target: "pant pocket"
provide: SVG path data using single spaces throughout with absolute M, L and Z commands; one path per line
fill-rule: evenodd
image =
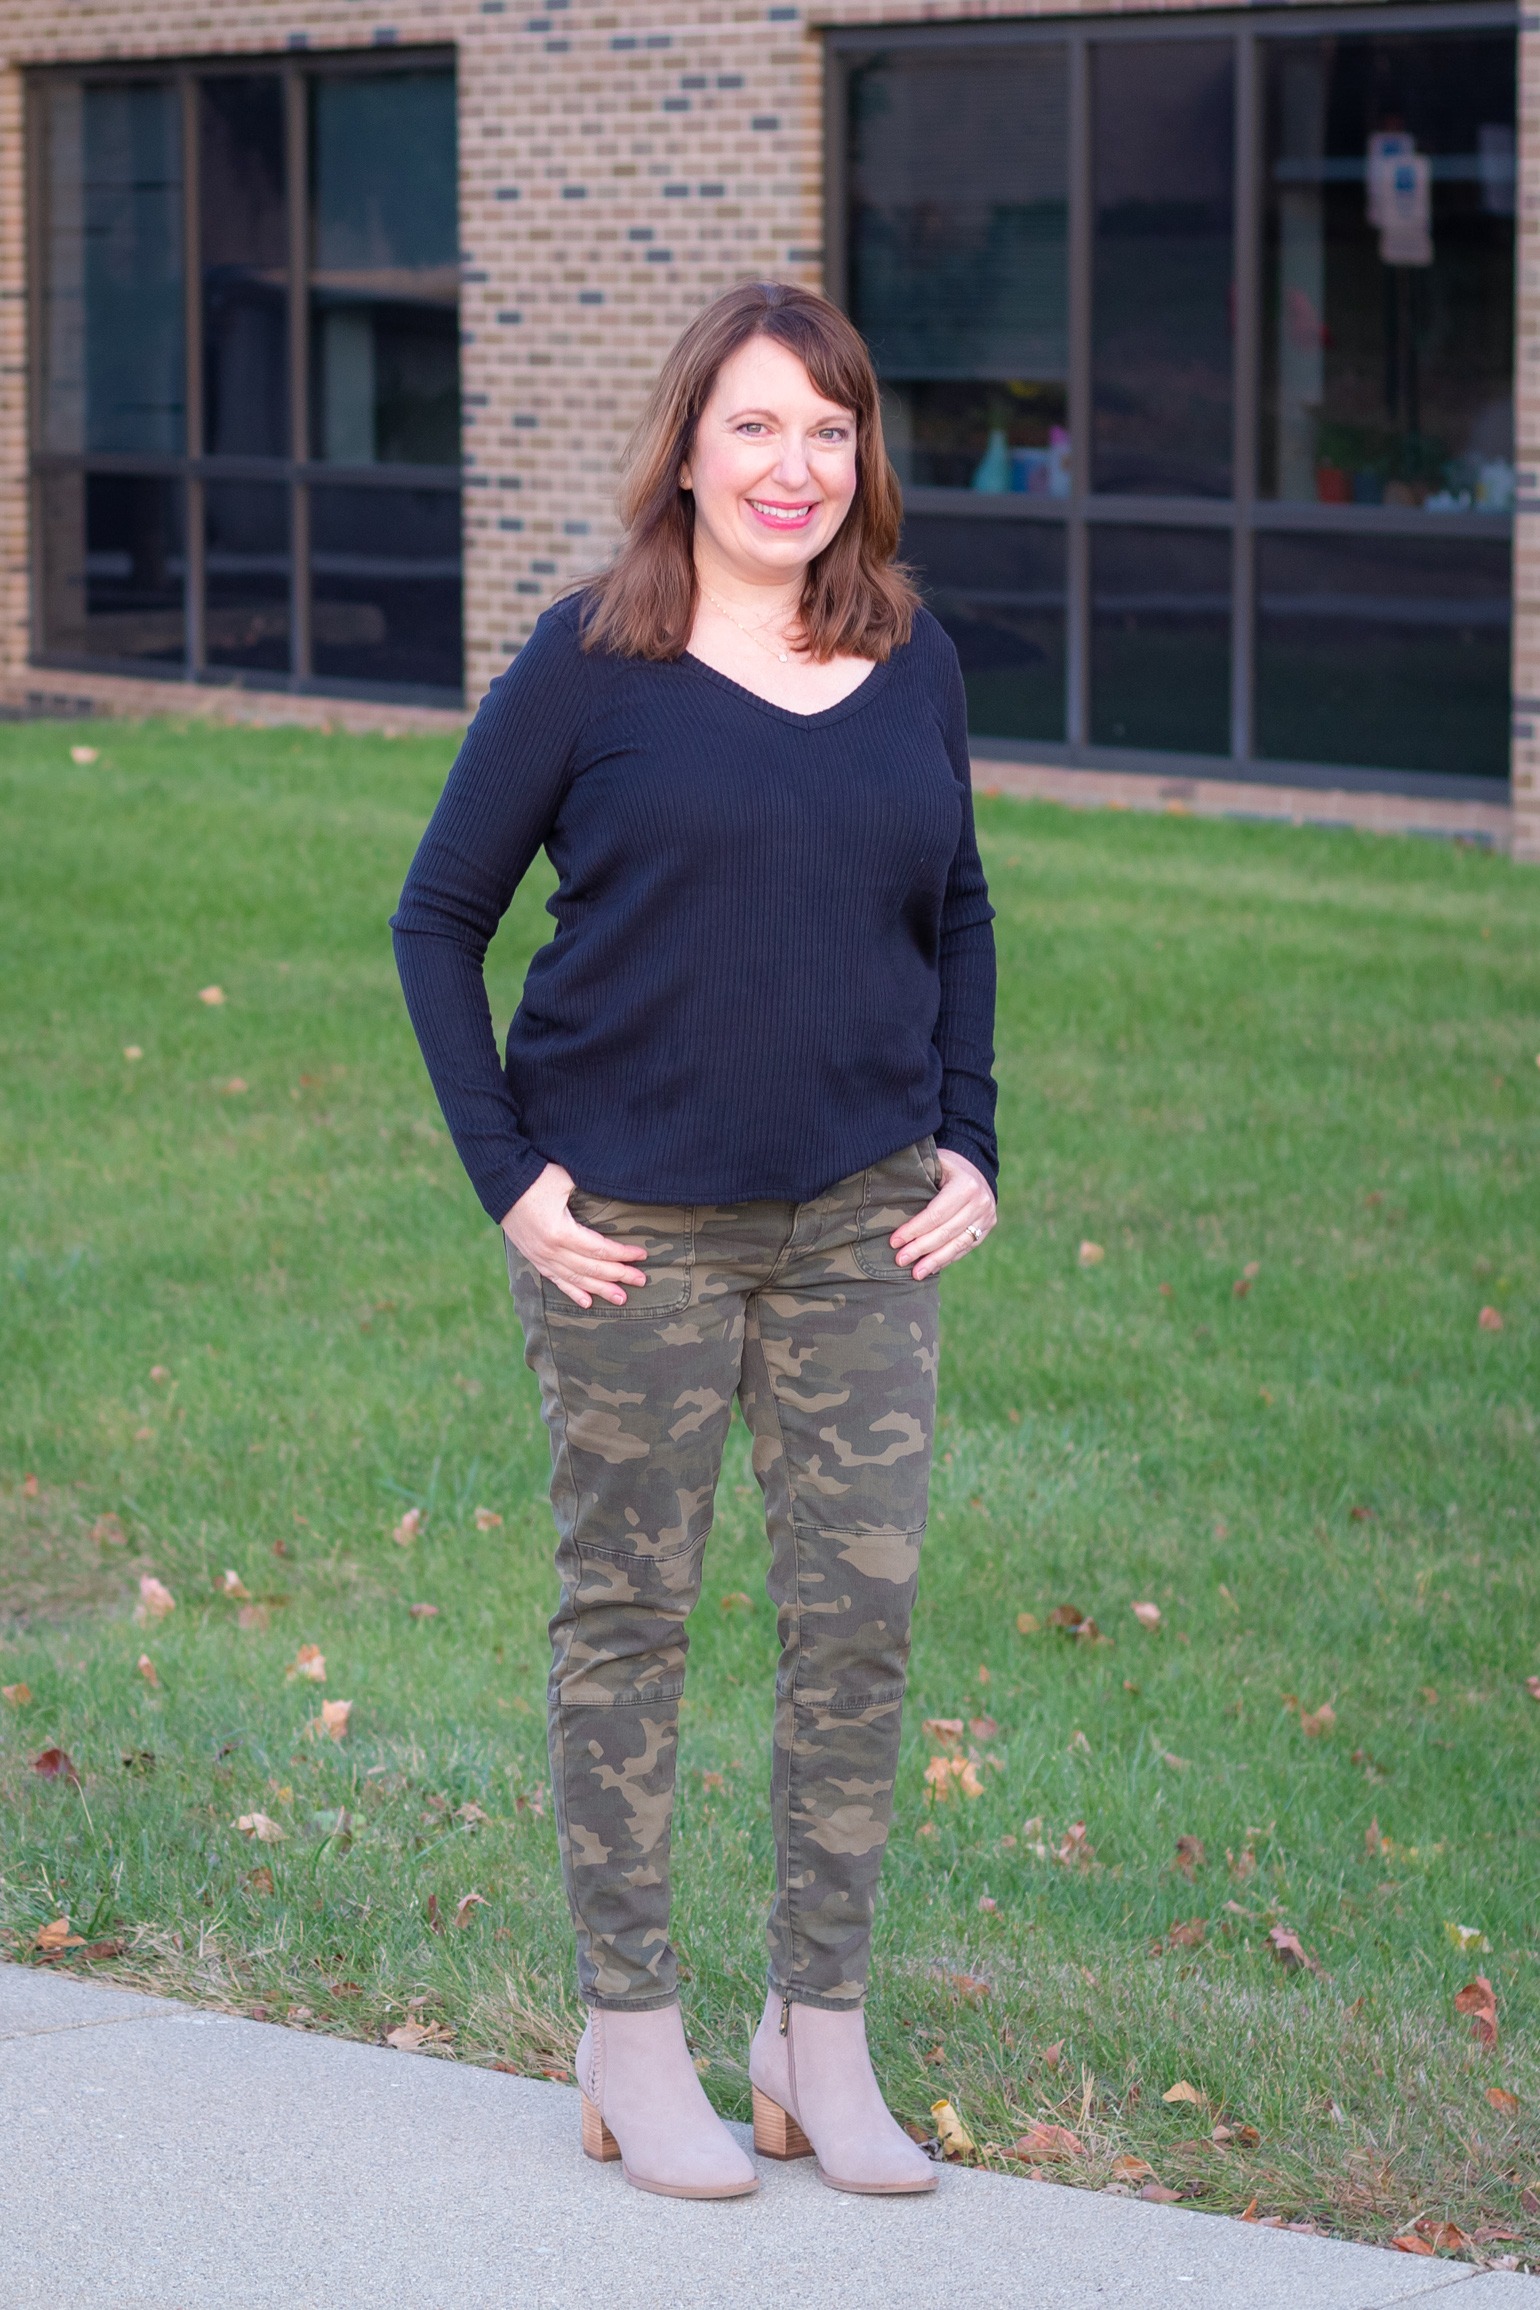
M 888 1238 L 897 1227 L 923 1212 L 939 1190 L 942 1181 L 933 1138 L 927 1138 L 893 1154 L 868 1169 L 856 1226 L 854 1257 L 861 1272 L 874 1280 L 911 1280 L 910 1270 L 899 1265 Z

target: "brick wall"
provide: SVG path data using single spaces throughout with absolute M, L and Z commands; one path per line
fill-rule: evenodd
M 719 286 L 750 271 L 819 282 L 822 226 L 822 55 L 805 6 L 772 0 L 336 0 L 160 0 L 152 13 L 125 0 L 0 0 L 0 671 L 18 669 L 27 652 L 20 68 L 52 60 L 454 43 L 459 51 L 463 377 L 468 465 L 465 525 L 466 678 L 472 700 L 517 646 L 553 591 L 604 557 L 612 537 L 615 464 L 649 378 L 685 319 Z M 1515 724 L 1516 835 L 1526 854 L 1540 859 L 1540 493 L 1519 517 L 1515 690 L 1537 708 Z M 1540 483 L 1540 169 L 1521 163 L 1519 412 L 1523 463 Z M 841 24 L 1065 12 L 999 0 L 819 0 L 817 19 Z M 1540 148 L 1540 33 L 1522 34 L 1521 157 Z

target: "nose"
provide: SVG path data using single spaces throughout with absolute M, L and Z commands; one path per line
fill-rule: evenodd
M 776 465 L 774 477 L 778 484 L 790 491 L 799 490 L 808 484 L 810 476 L 805 446 L 800 436 L 792 433 L 782 434 L 780 455 Z

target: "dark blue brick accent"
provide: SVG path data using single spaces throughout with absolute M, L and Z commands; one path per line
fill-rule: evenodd
M 646 252 L 646 261 L 657 263 L 669 263 L 673 261 L 671 251 L 666 249 L 650 248 Z
M 642 226 L 635 226 L 628 229 L 628 239 L 634 242 L 643 242 L 650 241 L 654 236 L 653 228 Z
M 525 527 L 522 517 L 499 517 L 497 526 L 500 531 L 511 533 L 521 533 Z
M 719 89 L 728 90 L 741 88 L 744 84 L 743 75 L 734 73 L 716 75 L 716 84 Z
M 516 592 L 523 595 L 537 595 L 543 590 L 537 583 L 532 580 L 516 581 Z
M 499 323 L 506 325 L 515 325 L 522 322 L 522 313 L 515 310 L 506 310 L 497 312 L 496 318 Z
M 535 414 L 522 413 L 514 415 L 514 424 L 516 429 L 533 429 L 537 427 L 539 420 Z
M 389 26 L 378 26 L 373 31 L 373 44 L 377 46 L 391 46 L 396 44 L 399 38 L 397 28 Z
M 752 117 L 751 126 L 755 131 L 775 131 L 779 129 L 781 124 L 778 116 L 764 115 L 758 115 Z
M 617 35 L 611 37 L 610 46 L 613 51 L 628 51 L 637 49 L 640 44 L 636 36 L 624 35 Z
M 687 113 L 691 108 L 691 100 L 685 96 L 664 98 L 662 106 L 663 111 L 671 113 Z
M 683 198 L 688 196 L 689 186 L 682 184 L 670 184 L 662 187 L 662 193 L 665 198 Z
M 529 566 L 532 571 L 538 574 L 556 574 L 557 564 L 550 560 L 532 560 Z
M 585 536 L 589 534 L 589 523 L 585 520 L 570 520 L 564 523 L 564 534 L 571 536 Z
M 568 200 L 580 200 L 587 198 L 587 190 L 586 186 L 569 184 L 561 186 L 561 198 Z
M 698 187 L 699 197 L 711 199 L 719 199 L 725 196 L 725 186 L 721 183 L 703 183 Z
M 497 187 L 495 198 L 499 201 L 516 201 L 521 197 L 520 188 L 512 186 Z
M 604 293 L 596 290 L 579 291 L 578 301 L 582 306 L 598 306 L 604 303 Z
M 703 74 L 686 74 L 681 77 L 680 85 L 683 89 L 690 90 L 705 89 L 708 85 L 708 77 Z
M 304 31 L 295 31 L 288 34 L 286 46 L 292 50 L 302 50 L 307 48 L 309 44 L 309 34 Z

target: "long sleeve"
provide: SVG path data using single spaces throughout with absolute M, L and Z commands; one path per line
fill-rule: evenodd
M 963 825 L 948 877 L 941 918 L 939 954 L 940 1006 L 933 1039 L 942 1059 L 942 1128 L 936 1133 L 937 1144 L 967 1157 L 997 1186 L 999 1161 L 995 1124 L 996 1090 L 993 1074 L 996 974 L 993 916 L 975 834 L 968 746 L 966 693 L 955 653 L 948 644 L 949 675 L 944 740 L 962 798 Z
M 485 952 L 521 880 L 551 831 L 582 722 L 587 685 L 585 664 L 571 620 L 548 614 L 510 667 L 492 686 L 470 727 L 413 861 L 392 924 L 397 964 L 413 1028 L 456 1148 L 487 1214 L 499 1220 L 539 1175 L 546 1162 L 526 1134 L 497 1049 L 484 978 Z

